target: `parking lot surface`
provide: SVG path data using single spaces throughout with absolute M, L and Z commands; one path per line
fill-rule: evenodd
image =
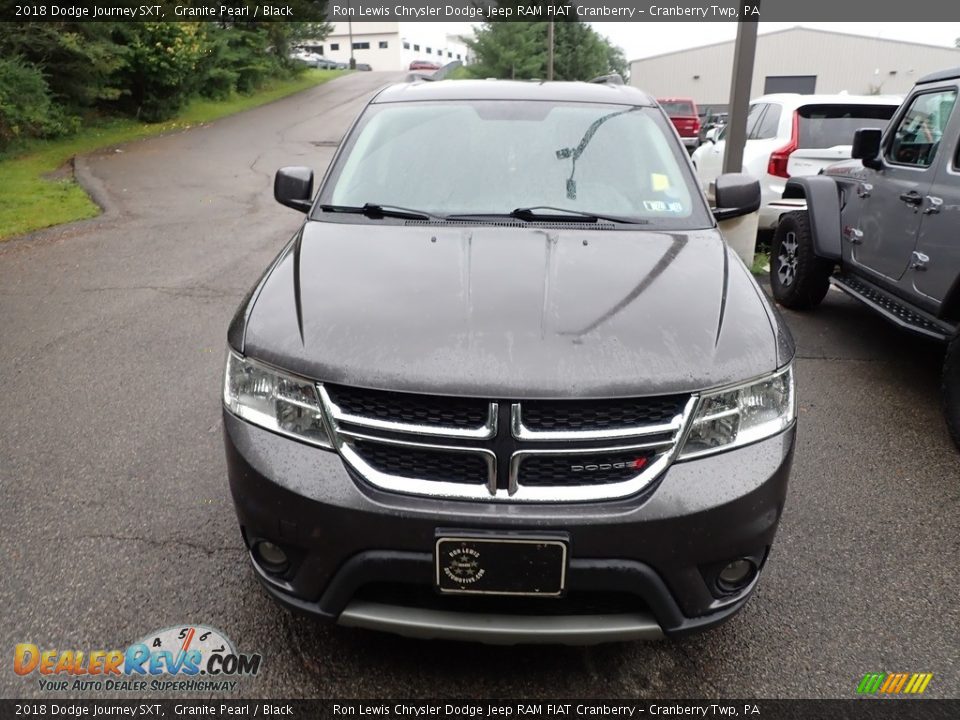
M 241 651 L 263 654 L 263 671 L 236 694 L 267 697 L 852 697 L 864 672 L 933 672 L 928 697 L 960 697 L 960 457 L 950 443 L 939 409 L 940 349 L 903 334 L 835 291 L 815 314 L 785 313 L 797 341 L 800 431 L 791 488 L 776 547 L 757 592 L 742 613 L 715 631 L 674 642 L 615 644 L 584 648 L 505 648 L 417 641 L 323 625 L 277 608 L 255 581 L 243 551 L 227 486 L 221 438 L 220 385 L 227 324 L 241 298 L 298 226 L 301 216 L 272 202 L 272 173 L 282 165 L 310 164 L 320 176 L 353 116 L 376 87 L 399 76 L 357 72 L 293 97 L 219 122 L 97 154 L 85 162 L 108 211 L 103 217 L 0 245 L 0 459 L 0 647 L 9 655 L 17 642 L 62 649 L 121 649 L 155 629 L 198 622 L 221 629 Z M 17 677 L 9 665 L 0 672 L 0 696 L 40 696 L 36 680 Z

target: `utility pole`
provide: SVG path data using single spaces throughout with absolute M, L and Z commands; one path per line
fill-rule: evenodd
M 348 19 L 348 29 L 350 49 L 350 55 L 349 66 L 351 70 L 356 70 L 356 61 L 354 55 L 354 47 L 352 29 L 352 21 Z M 348 18 L 349 16 L 350 8 L 348 0 Z
M 548 53 L 547 76 L 547 80 L 551 82 L 554 78 L 554 46 L 555 42 L 554 37 L 554 21 L 548 21 Z
M 728 121 L 729 127 L 726 138 L 723 166 L 723 173 L 738 173 L 742 171 L 743 154 L 747 131 L 747 120 L 757 40 L 758 21 L 738 21 L 735 46 Z M 755 3 L 759 9 L 760 0 Z

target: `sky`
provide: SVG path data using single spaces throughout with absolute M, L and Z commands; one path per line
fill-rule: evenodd
M 624 49 L 627 61 L 659 54 L 734 39 L 736 34 L 736 23 L 728 22 L 596 22 L 590 23 L 600 34 L 605 36 L 614 44 Z M 960 23 L 932 23 L 888 22 L 884 23 L 828 22 L 799 23 L 805 27 L 815 28 L 868 36 L 952 47 L 956 38 L 960 38 Z M 758 32 L 762 34 L 797 26 L 798 23 L 760 22 Z M 461 33 L 469 30 L 470 23 L 450 23 L 449 32 Z

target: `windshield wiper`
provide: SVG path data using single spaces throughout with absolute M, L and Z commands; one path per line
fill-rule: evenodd
M 534 206 L 532 207 L 516 208 L 509 213 L 510 217 L 532 222 L 591 222 L 595 223 L 600 221 L 626 224 L 645 224 L 649 221 L 638 219 L 633 219 L 565 208 L 549 206 Z M 550 211 L 550 213 L 542 213 L 537 211 Z
M 425 211 L 390 205 L 367 203 L 361 206 L 333 205 L 320 205 L 320 209 L 324 212 L 351 214 L 359 214 L 372 219 L 393 218 L 420 220 L 442 220 L 446 218 Z
M 562 148 L 556 151 L 557 159 L 572 159 L 570 176 L 566 182 L 566 193 L 568 199 L 575 200 L 577 195 L 577 185 L 575 178 L 577 161 L 583 153 L 595 134 L 603 124 L 612 118 L 638 110 L 638 107 L 632 107 L 628 109 L 611 113 L 596 120 L 589 126 L 579 144 L 575 147 Z

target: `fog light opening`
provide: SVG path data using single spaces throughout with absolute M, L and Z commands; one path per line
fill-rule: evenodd
M 268 541 L 259 541 L 254 545 L 253 552 L 255 558 L 258 564 L 267 572 L 277 575 L 283 574 L 289 567 L 289 557 L 282 547 Z
M 716 583 L 719 589 L 725 592 L 736 592 L 746 587 L 755 577 L 757 573 L 757 565 L 751 558 L 739 558 L 729 563 L 721 569 L 717 576 Z

